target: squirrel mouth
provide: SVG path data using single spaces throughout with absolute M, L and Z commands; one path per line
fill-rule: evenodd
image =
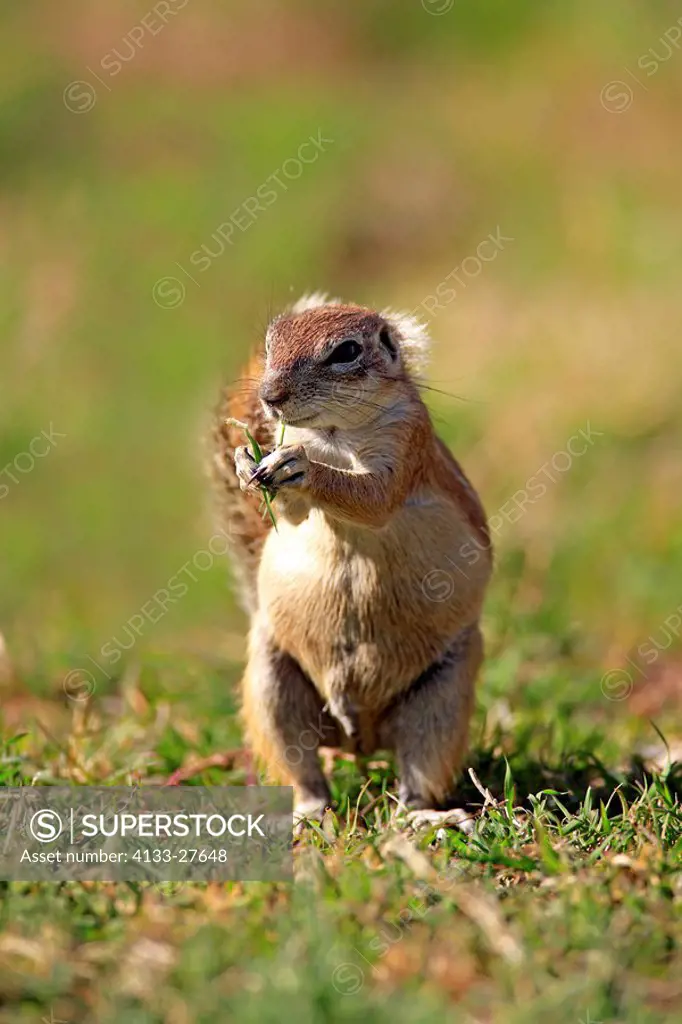
M 283 425 L 294 427 L 304 425 L 317 419 L 317 413 L 315 414 L 295 419 L 289 418 L 285 416 L 280 416 L 280 419 Z

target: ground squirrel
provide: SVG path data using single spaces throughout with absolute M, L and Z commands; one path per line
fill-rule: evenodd
M 417 384 L 429 341 L 424 327 L 409 315 L 382 312 L 313 294 L 270 322 L 262 351 L 255 355 L 239 385 L 223 393 L 213 428 L 212 470 L 245 606 L 251 617 L 248 661 L 242 684 L 243 715 L 249 744 L 271 781 L 294 786 L 297 814 L 319 816 L 331 798 L 318 756 L 319 746 L 338 746 L 368 755 L 379 748 L 395 752 L 400 777 L 399 799 L 408 809 L 443 807 L 465 752 L 476 676 L 483 654 L 479 618 L 491 566 L 491 550 L 485 515 L 477 494 L 444 443 L 436 437 Z M 267 455 L 257 465 L 240 430 L 227 417 L 245 421 Z M 275 529 L 259 508 L 263 484 L 274 496 Z M 280 423 L 285 430 L 283 445 L 275 445 Z

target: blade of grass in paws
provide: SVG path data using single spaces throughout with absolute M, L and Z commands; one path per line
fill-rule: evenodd
M 256 465 L 260 464 L 263 458 L 263 454 L 258 442 L 244 422 L 234 418 L 227 418 L 226 423 L 236 426 L 243 430 L 251 447 Z M 276 519 L 272 507 L 272 499 L 270 493 L 265 485 L 260 485 L 260 489 L 263 496 L 267 513 L 271 520 L 273 527 L 277 530 Z

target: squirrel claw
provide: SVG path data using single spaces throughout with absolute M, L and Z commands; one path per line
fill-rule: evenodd
M 303 446 L 288 446 L 279 448 L 267 455 L 257 467 L 248 481 L 247 486 L 265 486 L 271 494 L 276 493 L 279 488 L 286 486 L 299 486 L 305 483 L 307 477 L 309 462 Z

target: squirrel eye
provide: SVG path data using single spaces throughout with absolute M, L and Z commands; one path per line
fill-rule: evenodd
M 362 347 L 358 342 L 353 339 L 347 339 L 338 344 L 324 362 L 326 365 L 350 363 L 356 360 L 362 351 Z

